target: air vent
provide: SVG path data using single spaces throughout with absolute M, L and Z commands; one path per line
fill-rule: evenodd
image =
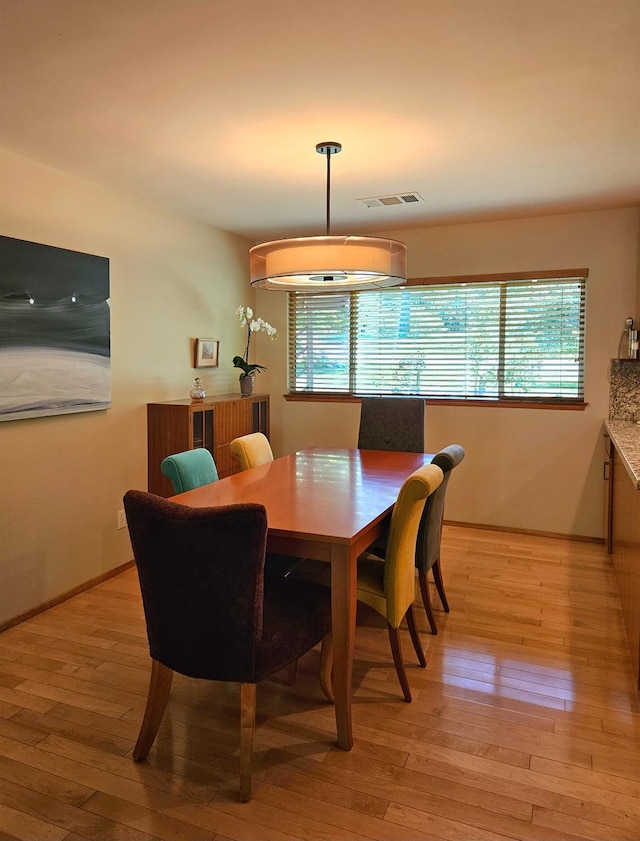
M 379 197 L 375 197 L 359 199 L 357 201 L 368 207 L 390 206 L 422 202 L 423 200 L 419 193 L 415 192 L 406 193 Z

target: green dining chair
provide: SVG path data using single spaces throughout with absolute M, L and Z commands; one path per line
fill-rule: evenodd
M 197 448 L 167 456 L 161 463 L 161 471 L 172 483 L 175 495 L 218 480 L 218 472 L 212 454 L 205 448 Z

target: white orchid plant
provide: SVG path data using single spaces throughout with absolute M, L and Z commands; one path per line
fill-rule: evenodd
M 233 365 L 241 370 L 239 378 L 241 380 L 265 369 L 265 366 L 248 362 L 251 339 L 254 332 L 265 331 L 271 340 L 275 339 L 277 335 L 277 329 L 261 318 L 254 318 L 253 310 L 249 307 L 239 306 L 235 312 L 240 321 L 241 326 L 246 328 L 247 332 L 247 338 L 245 350 L 243 356 L 235 356 L 233 359 Z

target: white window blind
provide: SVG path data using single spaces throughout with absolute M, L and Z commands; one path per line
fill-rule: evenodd
M 484 281 L 478 278 L 363 292 L 314 294 L 292 292 L 289 296 L 289 388 L 291 393 L 407 395 L 459 399 L 581 402 L 584 398 L 584 355 L 586 274 L 582 276 L 510 278 Z

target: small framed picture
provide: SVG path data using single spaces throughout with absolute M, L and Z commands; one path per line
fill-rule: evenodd
M 194 368 L 218 367 L 219 341 L 207 338 L 197 338 L 195 341 L 195 353 Z

